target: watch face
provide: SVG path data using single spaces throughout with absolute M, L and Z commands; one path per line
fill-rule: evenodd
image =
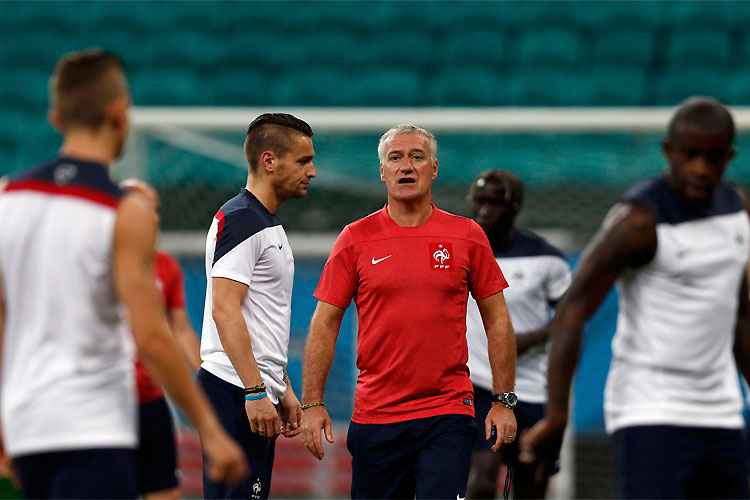
M 510 392 L 504 394 L 507 404 L 511 406 L 516 406 L 518 400 L 517 396 L 514 392 Z

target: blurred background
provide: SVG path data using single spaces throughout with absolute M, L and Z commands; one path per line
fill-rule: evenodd
M 525 182 L 528 196 L 520 224 L 539 230 L 565 248 L 573 262 L 609 207 L 630 183 L 664 169 L 658 146 L 671 108 L 691 94 L 712 95 L 737 108 L 750 103 L 750 3 L 721 1 L 482 1 L 264 1 L 4 2 L 0 2 L 0 176 L 53 158 L 60 139 L 46 122 L 47 81 L 56 60 L 68 51 L 91 47 L 111 49 L 125 60 L 134 98 L 133 129 L 127 153 L 114 172 L 117 177 L 139 176 L 157 187 L 162 197 L 162 245 L 179 257 L 186 279 L 189 311 L 196 330 L 200 331 L 205 287 L 203 256 L 205 233 L 217 208 L 245 185 L 246 168 L 242 150 L 245 126 L 265 110 L 290 111 L 309 121 L 315 130 L 318 176 L 307 199 L 289 203 L 280 211 L 297 257 L 289 370 L 295 388 L 300 391 L 301 357 L 308 322 L 315 304 L 311 294 L 333 238 L 343 225 L 383 206 L 385 193 L 378 179 L 377 138 L 387 127 L 406 120 L 435 130 L 439 143 L 440 174 L 435 189 L 436 202 L 445 209 L 466 214 L 465 193 L 472 179 L 485 168 L 509 168 Z M 616 313 L 615 298 L 610 297 L 589 326 L 574 395 L 574 431 L 567 440 L 563 466 L 550 495 L 557 498 L 600 498 L 614 495 L 607 443 L 603 433 L 602 395 Z M 351 309 L 343 326 L 326 398 L 338 425 L 337 440 L 322 463 L 313 459 L 297 440 L 280 441 L 272 496 L 348 496 L 350 462 L 344 444 L 356 375 L 354 357 L 356 325 Z M 184 493 L 200 495 L 200 451 L 188 428 L 180 436 Z M 727 175 L 740 185 L 750 186 L 750 137 L 744 133 L 747 119 L 740 121 L 739 154 Z

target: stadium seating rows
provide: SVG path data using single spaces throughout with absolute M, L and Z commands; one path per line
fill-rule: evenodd
M 9 43 L 0 44 L 0 114 L 0 174 L 35 161 L 28 153 L 53 149 L 55 136 L 42 121 L 47 105 L 47 78 L 55 61 L 66 51 L 87 46 L 102 46 L 121 53 L 128 67 L 136 105 L 302 106 L 589 106 L 672 105 L 690 94 L 712 94 L 731 104 L 750 104 L 750 71 L 744 63 L 750 55 L 750 34 L 744 29 L 750 18 L 750 2 L 706 1 L 679 2 L 581 1 L 531 2 L 472 2 L 452 1 L 394 2 L 369 0 L 330 2 L 162 2 L 5 2 L 0 27 Z M 518 165 L 535 165 L 550 159 L 535 148 L 513 148 Z M 455 148 L 459 151 L 474 139 L 468 138 Z
M 173 3 L 150 1 L 133 8 L 126 3 L 94 2 L 42 2 L 5 4 L 0 27 L 13 42 L 0 46 L 0 62 L 5 70 L 0 83 L 5 103 L 22 110 L 36 110 L 45 103 L 44 81 L 56 59 L 67 50 L 96 44 L 120 52 L 131 70 L 136 101 L 144 105 L 222 105 L 287 104 L 380 106 L 388 105 L 593 105 L 672 104 L 692 91 L 691 83 L 678 84 L 686 68 L 701 84 L 718 80 L 718 87 L 711 90 L 734 104 L 747 102 L 748 94 L 730 83 L 750 51 L 750 37 L 743 28 L 743 21 L 750 20 L 750 2 L 425 2 L 403 3 L 375 1 L 318 3 L 278 2 Z M 627 86 L 628 92 L 606 89 Z

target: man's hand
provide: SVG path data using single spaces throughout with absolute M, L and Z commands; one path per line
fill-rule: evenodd
M 515 439 L 517 426 L 515 417 L 512 410 L 500 404 L 493 404 L 485 420 L 485 435 L 487 440 L 490 439 L 493 426 L 496 430 L 496 436 L 495 443 L 491 446 L 491 450 L 495 452 L 504 444 L 512 443 Z
M 282 422 L 274 406 L 269 399 L 266 397 L 262 399 L 253 401 L 245 401 L 245 409 L 252 432 L 256 433 L 264 437 L 270 438 L 274 437 L 280 433 L 282 428 Z
M 212 481 L 236 484 L 248 475 L 249 471 L 248 465 L 242 451 L 239 447 L 225 432 L 221 427 L 217 426 L 211 431 L 200 434 L 202 447 L 208 461 L 208 474 Z
M 325 452 L 322 441 L 321 435 L 321 431 L 324 431 L 326 439 L 330 444 L 334 443 L 334 439 L 331 419 L 324 405 L 306 409 L 303 414 L 302 423 L 303 440 L 306 447 L 314 456 L 320 460 L 324 457 Z
M 278 410 L 279 415 L 282 421 L 282 436 L 289 438 L 294 437 L 302 432 L 301 424 L 302 414 L 301 406 L 297 398 L 291 385 L 287 385 L 287 390 L 279 403 Z
M 519 460 L 523 463 L 533 463 L 536 459 L 537 450 L 549 443 L 553 445 L 562 441 L 563 435 L 567 421 L 567 417 L 553 414 L 548 414 L 520 437 L 519 448 Z

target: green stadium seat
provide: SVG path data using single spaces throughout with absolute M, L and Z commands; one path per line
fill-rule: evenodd
M 592 81 L 585 75 L 574 72 L 555 69 L 544 69 L 540 70 L 528 70 L 512 74 L 508 83 L 508 92 L 510 104 L 521 106 L 570 106 L 591 105 L 595 99 Z
M 348 74 L 338 71 L 315 69 L 310 70 L 284 73 L 269 84 L 270 101 L 273 106 L 340 106 L 353 105 L 356 97 L 351 90 Z
M 354 32 L 367 30 L 371 27 L 372 21 L 368 19 L 368 15 L 377 4 L 371 1 L 364 2 L 347 0 L 348 1 L 322 2 L 297 1 L 291 2 L 277 2 L 276 7 L 280 21 L 294 31 L 304 30 L 324 32 L 328 30 L 345 27 L 346 30 Z M 293 16 L 286 15 L 287 12 L 294 12 Z
M 255 70 L 274 67 L 274 60 L 277 51 L 276 47 L 281 43 L 284 47 L 290 43 L 276 35 L 272 35 L 251 31 L 243 31 L 227 37 L 226 42 L 222 45 L 217 58 L 217 67 L 237 69 L 250 68 Z
M 591 59 L 597 64 L 624 64 L 646 66 L 654 59 L 655 49 L 655 34 L 651 31 L 630 29 L 620 30 L 614 30 L 607 28 L 596 31 L 591 48 Z
M 497 106 L 505 104 L 507 100 L 505 93 L 505 88 L 497 72 L 485 67 L 468 67 L 454 66 L 430 78 L 429 105 L 434 106 Z
M 354 105 L 359 106 L 408 107 L 422 105 L 424 90 L 419 74 L 413 71 L 394 69 L 385 69 L 378 71 L 373 70 L 369 72 L 350 76 L 347 84 L 350 88 L 349 93 Z M 332 89 L 332 91 L 344 93 L 344 88 Z
M 499 19 L 509 28 L 518 27 L 524 27 L 524 29 L 543 27 L 569 25 L 575 15 L 572 2 L 561 0 L 557 1 L 533 1 L 485 2 L 500 11 Z
M 588 77 L 593 84 L 593 100 L 590 104 L 609 106 L 634 106 L 643 104 L 646 87 L 646 74 L 643 68 L 639 66 L 630 67 L 622 66 L 599 66 L 594 68 Z
M 746 69 L 741 69 L 728 75 L 727 76 L 725 85 L 727 104 L 734 105 L 740 105 L 745 106 L 750 105 L 750 70 Z
M 285 70 L 306 66 L 321 69 L 332 67 L 344 70 L 350 67 L 359 67 L 365 56 L 362 54 L 359 40 L 350 33 L 334 31 L 335 32 L 307 33 L 303 34 L 296 38 L 275 39 L 268 49 L 268 58 L 265 62 L 275 68 Z
M 435 40 L 429 33 L 417 31 L 409 31 L 395 34 L 384 32 L 374 34 L 366 39 L 359 50 L 363 58 L 364 63 L 376 67 L 398 67 L 406 69 L 432 69 L 437 65 L 441 48 L 440 42 Z
M 16 2 L 2 2 L 2 14 L 0 18 L 0 28 L 3 34 L 22 33 L 29 31 L 52 31 L 62 33 L 76 31 L 80 25 L 80 21 L 76 17 L 77 9 L 72 9 L 69 2 L 48 1 L 28 2 L 16 1 Z M 101 12 L 101 5 L 88 5 L 78 3 L 82 11 L 95 9 L 97 13 Z
M 489 68 L 502 66 L 508 58 L 508 42 L 502 31 L 469 31 L 467 32 L 459 32 L 445 40 L 442 63 L 449 68 L 464 65 L 485 65 Z
M 671 35 L 664 54 L 667 63 L 677 68 L 686 63 L 696 64 L 704 66 L 724 66 L 729 63 L 731 46 L 730 35 L 727 31 L 698 31 L 686 26 L 686 31 L 675 31 Z
M 213 104 L 224 106 L 264 106 L 269 104 L 269 80 L 259 72 L 252 70 L 233 69 L 227 71 L 207 72 L 206 81 L 214 96 Z
M 144 57 L 147 58 L 152 68 L 191 68 L 195 70 L 208 68 L 215 72 L 222 45 L 216 42 L 215 38 L 206 33 L 181 30 L 167 33 L 143 47 Z
M 128 27 L 134 31 L 159 33 L 161 34 L 181 29 L 203 29 L 211 32 L 215 16 L 230 15 L 234 6 L 228 2 L 215 2 L 199 1 L 179 2 L 158 0 L 152 0 L 139 5 L 140 9 L 134 9 L 134 4 L 127 2 L 121 2 L 121 8 L 125 10 L 123 21 L 128 22 Z M 252 21 L 239 16 L 233 18 L 241 23 Z M 247 25 L 241 24 L 245 28 Z
M 738 64 L 741 62 L 747 61 L 750 56 L 750 33 L 742 33 L 742 34 L 737 41 L 736 45 L 732 54 L 732 62 Z M 739 69 L 737 68 L 731 68 L 734 69 Z
M 616 0 L 602 1 L 578 0 L 574 2 L 572 6 L 575 22 L 582 26 L 596 30 L 607 30 L 615 27 L 619 28 L 628 27 L 647 30 L 657 28 L 669 20 L 664 17 L 665 2 L 651 1 Z
M 4 43 L 0 52 L 2 56 L 3 71 L 7 71 L 6 67 L 24 70 L 46 71 L 50 73 L 59 57 L 75 47 L 75 42 L 58 33 L 46 31 L 29 31 L 13 35 L 13 43 Z
M 519 36 L 517 51 L 515 60 L 519 65 L 532 67 L 545 65 L 572 66 L 581 59 L 581 42 L 577 31 L 562 29 L 543 29 L 525 31 Z
M 730 2 L 729 11 L 728 22 L 731 27 L 742 32 L 747 28 L 747 24 L 750 23 L 750 3 L 746 2 L 736 2 Z
M 672 106 L 693 95 L 713 96 L 722 101 L 726 101 L 728 96 L 728 89 L 726 88 L 725 75 L 709 69 L 688 68 L 666 73 L 652 80 L 650 95 L 646 104 Z
M 135 104 L 142 106 L 191 106 L 210 105 L 214 98 L 204 83 L 202 78 L 190 71 L 162 69 L 155 69 L 150 71 L 139 72 L 131 77 L 131 90 L 133 94 Z
M 706 26 L 721 30 L 723 28 L 732 24 L 731 19 L 738 8 L 742 8 L 742 2 L 714 0 L 702 0 L 698 1 L 688 1 L 664 2 L 664 17 L 670 21 L 670 25 L 684 29 L 689 30 L 695 27 Z
M 430 1 L 428 2 L 411 2 L 417 5 L 418 10 L 421 6 L 421 13 L 409 13 L 411 17 L 424 19 L 429 27 L 451 35 L 464 30 L 456 30 L 457 26 L 470 26 L 474 29 L 481 30 L 489 30 L 501 27 L 505 24 L 505 19 L 512 7 L 510 2 L 476 2 L 454 1 Z M 398 4 L 406 4 L 410 2 L 386 2 L 401 10 L 403 6 Z M 405 15 L 397 17 L 404 19 Z
M 49 73 L 30 70 L 16 70 L 18 71 L 0 73 L 0 99 L 3 111 L 11 109 L 34 114 L 45 117 L 48 106 L 48 87 Z

